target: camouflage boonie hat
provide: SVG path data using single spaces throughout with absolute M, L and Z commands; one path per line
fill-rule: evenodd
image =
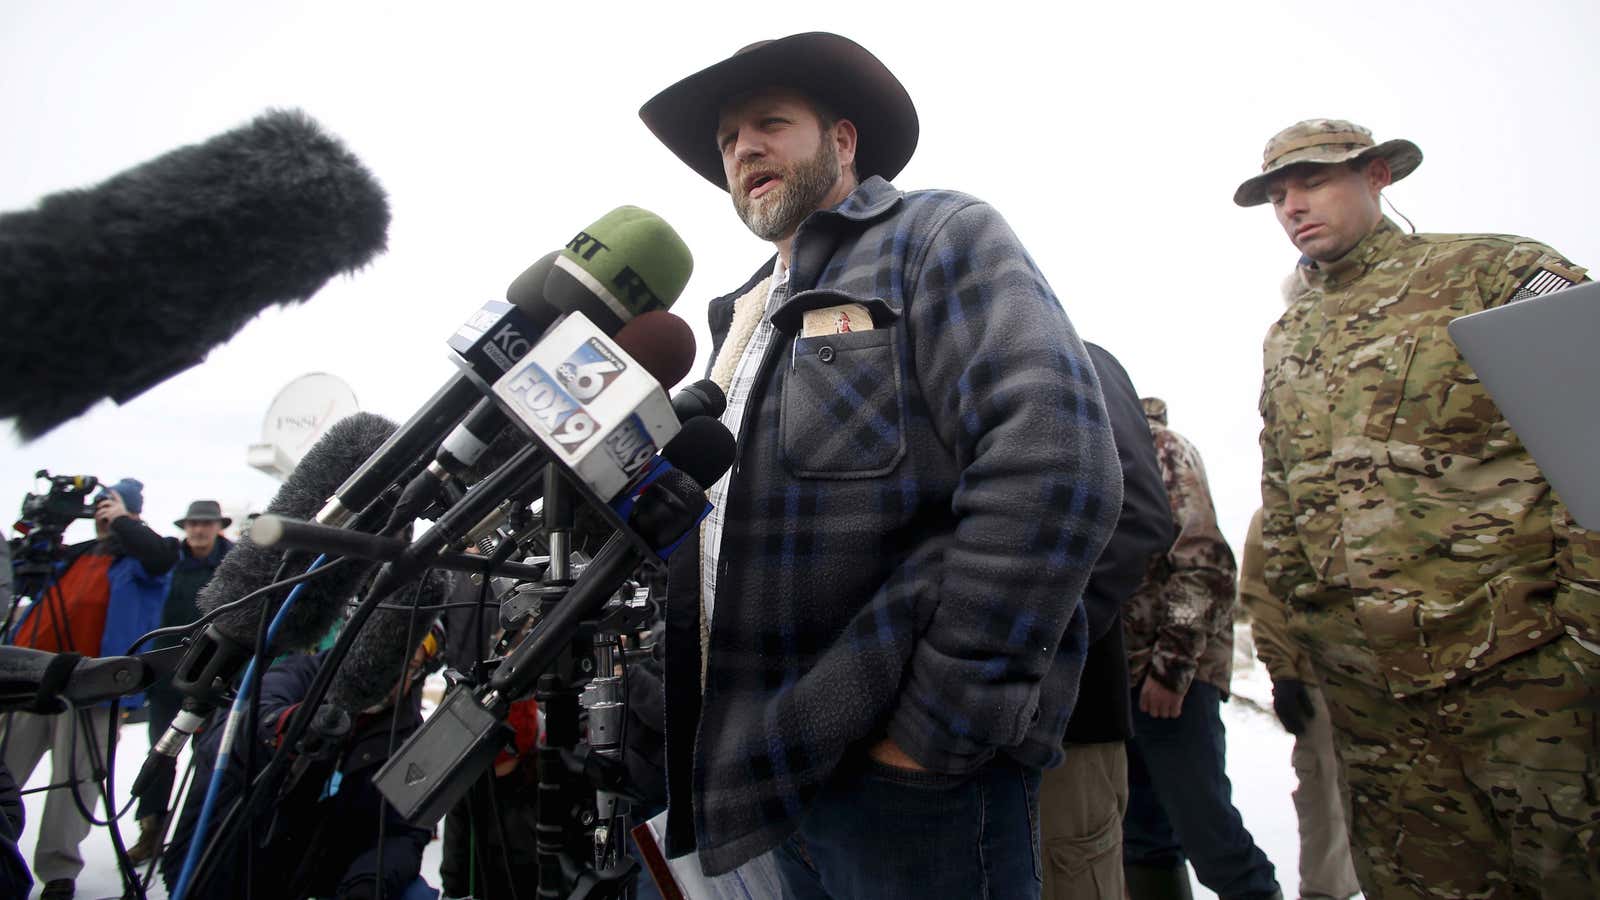
M 1394 181 L 1399 181 L 1415 170 L 1422 160 L 1422 152 L 1413 142 L 1398 138 L 1377 145 L 1368 129 L 1345 120 L 1311 119 L 1296 123 L 1273 136 L 1264 148 L 1262 173 L 1245 181 L 1235 190 L 1234 203 L 1246 207 L 1266 203 L 1266 181 L 1276 172 L 1296 164 L 1339 164 L 1367 156 L 1380 156 L 1388 160 Z

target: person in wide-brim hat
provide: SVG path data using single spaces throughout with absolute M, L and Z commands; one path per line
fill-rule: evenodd
M 1040 897 L 1041 773 L 1058 761 L 1087 655 L 1079 605 L 1088 571 L 1060 551 L 1070 543 L 1098 551 L 1110 538 L 1121 496 L 1121 470 L 1092 359 L 1022 241 L 995 207 L 958 190 L 910 190 L 895 186 L 918 143 L 917 113 L 905 88 L 872 53 L 838 34 L 805 33 L 750 45 L 655 94 L 639 111 L 646 127 L 689 167 L 728 195 L 748 231 L 773 248 L 739 287 L 708 301 L 706 322 L 714 349 L 708 379 L 726 394 L 732 465 L 710 492 L 719 514 L 688 534 L 668 579 L 716 633 L 705 642 L 670 625 L 664 642 L 668 684 L 711 685 L 699 706 L 668 701 L 662 709 L 666 791 L 677 798 L 665 830 L 669 853 L 691 850 L 706 876 L 738 870 L 791 896 Z M 1127 666 L 1118 644 L 1099 696 L 1128 704 Z M 934 834 L 921 821 L 928 784 L 949 798 Z M 936 598 L 940 609 L 984 613 L 925 616 L 896 598 Z M 859 535 L 896 535 L 889 553 L 863 552 Z M 1056 502 L 1059 484 L 1111 502 Z M 1017 623 L 1006 641 L 992 638 L 991 622 Z M 1115 807 L 1109 780 L 1106 791 L 1080 806 Z M 1107 740 L 1106 765 L 1125 756 L 1121 741 Z M 737 739 L 692 741 L 695 729 Z M 848 528 L 835 528 L 835 511 L 849 512 Z M 801 547 L 793 534 L 826 535 Z M 1072 439 L 1017 440 L 1022 433 Z M 1120 851 L 1098 854 L 1120 868 Z
M 1267 203 L 1267 185 L 1276 173 L 1295 165 L 1335 165 L 1373 158 L 1387 159 L 1391 173 L 1391 183 L 1406 177 L 1421 164 L 1422 153 L 1418 146 L 1409 140 L 1395 138 L 1378 144 L 1369 129 L 1345 120 L 1327 119 L 1309 119 L 1294 124 L 1274 135 L 1263 150 L 1262 172 L 1242 182 L 1234 193 L 1234 203 L 1244 207 Z
M 880 60 L 858 44 L 838 34 L 811 32 L 750 44 L 728 58 L 695 73 L 662 90 L 643 105 L 638 113 L 652 132 L 688 166 L 718 187 L 727 189 L 722 157 L 714 137 L 720 112 L 728 102 L 755 89 L 777 85 L 796 89 L 814 98 L 836 116 L 852 121 L 859 133 L 856 172 L 862 181 L 876 174 L 891 181 L 909 161 L 917 145 L 920 124 L 908 91 Z

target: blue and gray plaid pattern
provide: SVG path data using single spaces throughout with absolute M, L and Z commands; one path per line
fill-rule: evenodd
M 813 214 L 798 231 L 787 294 L 772 315 L 775 333 L 759 364 L 740 428 L 737 467 L 726 497 L 706 679 L 695 730 L 692 711 L 668 706 L 668 736 L 695 732 L 692 772 L 668 770 L 674 817 L 693 811 L 696 842 L 707 873 L 722 873 L 779 843 L 841 760 L 886 735 L 933 771 L 967 773 L 1001 752 L 1031 766 L 1055 765 L 1083 663 L 1087 634 L 1079 597 L 1121 507 L 1120 469 L 1094 370 L 1056 297 L 999 214 L 978 200 L 948 191 L 904 194 L 873 177 L 836 209 Z M 874 311 L 875 330 L 798 338 L 801 312 L 856 301 Z M 667 681 L 700 676 L 668 641 Z M 734 294 L 712 302 L 713 337 L 720 344 Z M 697 598 L 675 594 L 670 604 L 695 604 Z

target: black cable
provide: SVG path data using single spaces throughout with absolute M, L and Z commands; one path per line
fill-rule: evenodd
M 499 837 L 497 844 L 502 868 L 505 874 L 506 884 L 512 895 L 512 900 L 519 900 L 514 873 L 510 863 L 508 850 L 509 838 L 506 832 L 504 819 L 501 817 L 496 796 L 498 778 L 492 768 L 486 774 L 486 792 L 491 817 L 494 824 L 494 831 Z M 517 768 L 521 765 L 520 752 L 517 756 Z
M 253 645 L 252 663 L 256 672 L 261 673 L 261 677 L 253 678 L 248 688 L 246 728 L 248 732 L 244 748 L 244 783 L 248 783 L 255 770 L 260 702 L 260 689 L 265 677 L 264 659 L 266 650 L 266 634 L 270 621 L 269 614 L 270 604 L 262 603 Z M 253 817 L 246 825 L 246 843 L 244 851 L 245 899 L 253 899 L 254 873 L 253 865 L 257 838 L 256 822 Z M 281 576 L 287 565 L 287 556 L 275 574 L 274 580 Z
M 474 607 L 488 601 L 461 601 L 422 605 L 415 607 L 418 611 L 427 612 L 437 612 L 457 608 Z M 402 603 L 384 602 L 379 604 L 377 608 L 383 610 L 399 611 L 406 612 L 414 608 Z
M 318 671 L 301 704 L 300 712 L 291 717 L 289 728 L 264 769 L 245 793 L 245 808 L 242 814 L 247 818 L 254 814 L 256 807 L 266 799 L 269 786 L 275 790 L 274 783 L 288 763 L 292 748 L 298 743 L 309 726 L 316 708 L 325 696 L 333 675 L 351 648 L 357 635 L 382 600 L 370 597 L 360 603 L 347 621 Z M 227 841 L 227 832 L 219 827 L 206 851 L 209 856 L 217 845 Z M 198 866 L 196 878 L 198 884 L 199 873 Z
M 132 894 L 133 900 L 145 900 L 145 894 L 135 865 L 129 856 L 121 834 L 119 821 L 134 805 L 136 798 L 130 797 L 128 805 L 121 813 L 113 815 L 116 794 L 114 784 L 115 762 L 115 749 L 120 733 L 119 711 L 120 701 L 116 698 L 111 698 L 107 712 L 108 720 L 107 753 L 105 760 L 90 760 L 104 770 L 103 796 L 109 819 L 108 827 L 125 888 Z M 95 751 L 91 729 L 89 740 L 92 755 Z
M 290 717 L 289 727 L 262 771 L 252 783 L 245 783 L 239 799 L 214 829 L 198 861 L 190 890 L 198 895 L 210 874 L 211 865 L 231 839 L 233 830 L 239 827 L 239 818 L 247 820 L 254 816 L 270 794 L 276 790 L 282 774 L 292 756 L 292 748 L 298 744 L 309 726 L 315 710 L 325 696 L 334 674 L 353 644 L 358 633 L 381 602 L 369 597 L 361 602 L 348 619 L 318 670 L 300 704 L 299 711 Z M 317 569 L 322 572 L 333 565 L 347 561 L 348 556 Z
M 106 805 L 108 819 L 102 820 L 95 817 L 91 809 L 85 805 L 77 790 L 81 786 L 88 783 L 98 783 L 100 778 L 96 777 L 91 781 L 80 777 L 76 764 L 78 734 L 80 725 L 86 724 L 79 718 L 80 710 L 68 700 L 61 698 L 66 708 L 62 714 L 67 715 L 69 724 L 68 782 L 71 786 L 71 797 L 81 816 L 92 826 L 109 826 L 114 819 L 115 807 L 113 802 Z M 93 736 L 91 727 L 88 741 L 93 744 Z
M 334 674 L 349 652 L 360 630 L 383 600 L 383 596 L 373 594 L 369 583 L 367 595 L 351 614 L 314 678 L 302 702 L 300 711 L 292 716 L 283 739 L 262 772 L 244 794 L 243 817 L 249 818 L 276 788 L 275 782 L 280 780 L 294 746 L 299 742 L 309 727 L 316 708 L 325 696 Z M 207 857 L 213 856 L 217 846 L 227 842 L 229 827 L 237 827 L 237 823 L 224 822 L 214 834 L 196 871 L 195 888 L 202 884 L 203 868 Z M 516 471 L 516 464 L 531 462 L 531 448 L 526 448 L 498 471 Z M 496 479 L 492 478 L 480 483 L 479 490 L 483 489 Z M 391 563 L 379 572 L 390 571 Z
M 133 655 L 140 646 L 149 641 L 161 637 L 176 635 L 185 635 L 202 627 L 221 614 L 237 608 L 270 591 L 294 585 L 320 576 L 339 566 L 350 562 L 350 557 L 336 559 L 310 571 L 266 585 L 238 599 L 218 607 L 203 615 L 193 623 L 156 629 L 141 636 L 130 645 L 124 655 Z
M 190 752 L 188 765 L 182 778 L 179 782 L 170 810 L 162 825 L 158 841 L 158 851 L 152 855 L 141 881 L 142 887 L 147 891 L 154 877 L 156 868 L 166 848 L 168 834 L 175 825 L 192 783 L 196 765 L 196 756 Z
M 248 780 L 242 780 L 240 794 L 212 831 L 198 860 L 190 886 L 190 894 L 201 895 L 211 872 L 212 864 L 220 857 L 223 847 L 229 844 L 241 817 L 245 819 L 246 839 L 252 842 L 245 850 L 247 859 L 253 853 L 255 804 L 248 801 L 260 790 L 266 775 L 288 758 L 286 748 L 299 740 L 296 735 L 281 742 L 254 785 Z M 212 611 L 208 618 L 274 588 L 279 588 L 303 581 L 350 561 L 351 557 L 340 557 L 292 578 L 283 579 Z M 259 693 L 266 674 L 264 647 L 256 662 L 256 670 L 259 674 L 253 681 L 247 701 L 259 702 Z M 253 749 L 256 737 L 256 723 L 248 720 L 244 725 L 249 730 L 247 750 Z M 141 640 L 154 636 L 154 632 Z
M 468 875 L 469 897 L 475 897 L 479 894 L 477 886 L 479 878 L 487 876 L 487 867 L 480 858 L 478 836 L 478 805 L 477 801 L 478 785 L 469 787 L 466 797 L 469 834 L 468 859 Z M 488 887 L 485 883 L 485 894 Z M 483 854 L 488 851 L 484 847 Z
M 411 662 L 416 652 L 414 634 L 417 617 L 417 607 L 414 602 L 407 626 L 406 639 L 403 645 L 408 651 L 403 658 L 397 682 L 395 699 L 390 708 L 391 727 L 385 761 L 392 757 L 396 745 L 400 703 L 406 702 Z M 378 827 L 375 866 L 375 900 L 383 900 L 384 879 L 383 874 L 384 843 L 386 834 L 387 804 L 380 798 L 378 805 Z M 413 601 L 419 598 L 423 581 L 419 580 L 412 591 Z M 429 571 L 425 570 L 422 576 L 424 581 L 428 577 Z
M 257 757 L 256 731 L 260 716 L 260 693 L 266 670 L 266 637 L 270 622 L 270 604 L 262 603 L 254 640 L 252 658 L 254 669 L 260 676 L 252 680 L 249 687 L 247 723 L 250 736 L 244 747 L 244 778 L 242 783 L 248 784 L 254 774 Z M 256 823 L 253 819 L 245 824 L 247 842 L 244 848 L 245 890 L 245 900 L 253 899 L 254 875 L 253 863 L 256 849 Z M 273 582 L 280 581 L 288 569 L 289 559 L 286 553 L 272 577 Z

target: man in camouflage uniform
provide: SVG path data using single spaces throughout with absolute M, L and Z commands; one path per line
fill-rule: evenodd
M 1248 611 L 1255 652 L 1272 678 L 1274 711 L 1282 724 L 1295 738 L 1291 759 L 1298 783 L 1292 796 L 1298 820 L 1300 900 L 1344 900 L 1360 891 L 1348 843 L 1341 777 L 1326 705 L 1317 676 L 1304 650 L 1287 636 L 1287 605 L 1267 590 L 1263 576 L 1264 554 L 1261 533 L 1262 512 L 1258 510 L 1252 519 L 1240 559 L 1239 602 Z
M 1152 560 L 1149 572 L 1126 606 L 1125 628 L 1134 706 L 1134 738 L 1127 743 L 1129 798 L 1124 824 L 1124 870 L 1129 896 L 1143 900 L 1189 897 L 1185 858 L 1192 862 L 1198 880 L 1223 898 L 1281 898 L 1273 865 L 1252 840 L 1231 800 L 1231 785 L 1225 771 L 1225 735 L 1219 707 L 1230 691 L 1235 591 L 1235 560 L 1219 529 L 1200 454 L 1190 442 L 1168 428 L 1166 404 L 1158 398 L 1142 399 L 1178 536 L 1170 550 Z
M 1244 207 L 1268 202 L 1303 257 L 1297 297 L 1266 337 L 1262 414 L 1265 574 L 1268 590 L 1288 602 L 1288 632 L 1307 651 L 1323 684 L 1351 797 L 1351 840 L 1367 897 L 1593 897 L 1600 875 L 1600 757 L 1596 752 L 1596 704 L 1600 667 L 1600 538 L 1576 525 L 1445 333 L 1452 318 L 1582 281 L 1584 272 L 1541 243 L 1506 235 L 1405 234 L 1380 213 L 1378 192 L 1419 165 L 1421 150 L 1406 140 L 1376 144 L 1368 130 L 1344 121 L 1309 120 L 1282 131 L 1267 143 L 1262 173 L 1240 185 L 1234 201 Z

